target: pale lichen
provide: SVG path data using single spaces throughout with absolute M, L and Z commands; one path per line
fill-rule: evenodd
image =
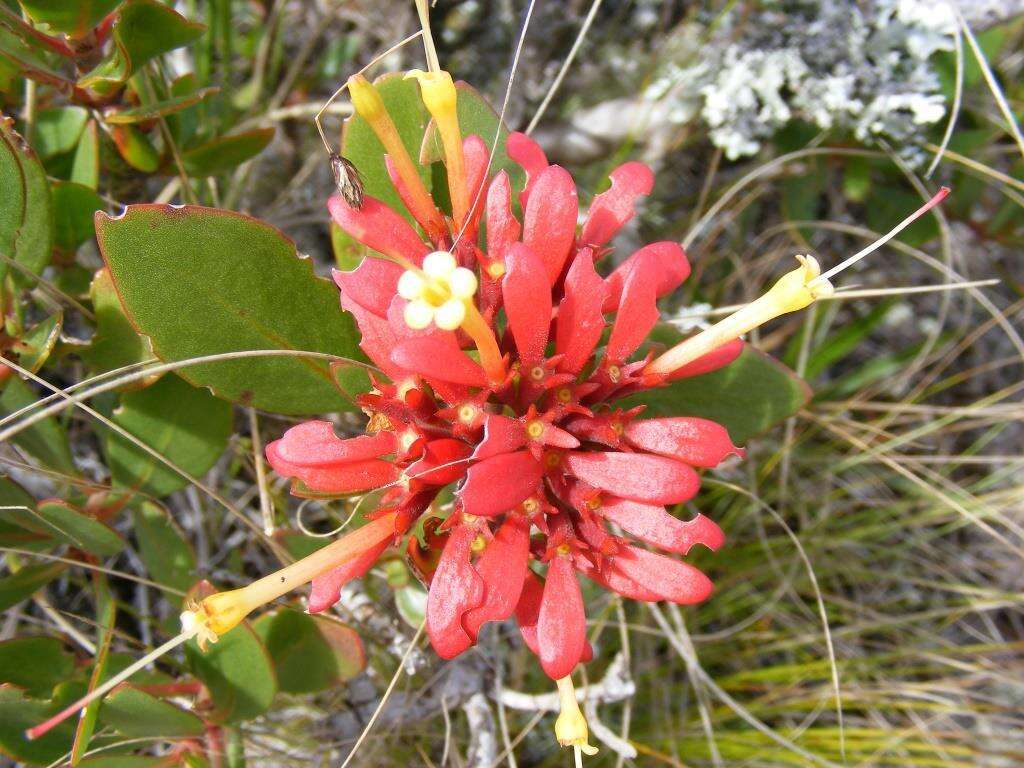
M 658 103 L 677 125 L 699 118 L 706 124 L 711 140 L 731 159 L 755 154 L 778 130 L 797 120 L 824 130 L 842 131 L 867 144 L 880 137 L 902 146 L 918 138 L 927 127 L 940 121 L 945 113 L 945 101 L 931 59 L 934 53 L 953 49 L 956 20 L 948 6 L 926 0 L 878 0 L 864 4 L 826 0 L 767 0 L 756 13 L 734 11 L 721 18 L 709 40 L 699 48 L 700 58 L 667 56 L 644 94 L 649 101 Z

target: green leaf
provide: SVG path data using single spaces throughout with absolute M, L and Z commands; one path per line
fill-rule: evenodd
M 48 467 L 69 474 L 77 474 L 72 458 L 66 433 L 55 417 L 51 416 L 23 430 L 12 438 L 12 442 L 33 456 Z M 29 384 L 16 376 L 11 376 L 0 392 L 0 415 L 7 415 L 37 402 L 38 396 Z
M 131 205 L 121 217 L 111 218 L 98 214 L 96 235 L 129 318 L 138 330 L 151 338 L 155 353 L 163 360 L 182 360 L 198 356 L 246 350 L 283 349 L 319 352 L 364 361 L 357 345 L 358 333 L 350 315 L 340 311 L 336 288 L 313 274 L 309 259 L 297 259 L 294 244 L 269 225 L 238 214 L 194 206 Z M 317 414 L 349 408 L 325 360 L 297 356 L 289 357 L 244 358 L 181 368 L 181 375 L 194 383 L 211 387 L 220 397 L 277 413 Z M 355 372 L 346 386 L 349 391 L 367 390 L 366 374 Z
M 0 61 L 7 77 L 11 73 L 56 87 L 63 92 L 69 92 L 74 84 L 55 70 L 51 63 L 55 58 L 55 50 L 65 48 L 61 44 L 38 30 L 9 9 L 6 5 L 0 4 Z
M 499 130 L 499 117 L 491 105 L 470 84 L 460 81 L 456 83 L 457 95 L 457 108 L 462 136 L 476 135 L 483 139 L 489 151 L 493 148 L 494 140 L 497 135 L 497 146 L 488 176 L 492 176 L 503 170 L 507 171 L 513 189 L 521 189 L 525 181 L 524 174 L 521 167 L 509 158 L 506 151 L 506 144 L 509 131 L 503 124 Z M 421 164 L 442 160 L 444 156 L 442 142 L 432 120 L 426 132 L 420 156 Z
M 126 738 L 162 737 L 175 738 L 204 735 L 205 729 L 203 721 L 197 716 L 134 687 L 126 686 L 109 695 L 103 702 L 100 719 L 103 724 L 111 726 Z
M 110 128 L 110 134 L 117 148 L 120 155 L 132 168 L 147 173 L 154 173 L 160 166 L 160 156 L 153 144 L 145 134 L 133 125 L 115 125 Z
M 427 591 L 418 583 L 411 583 L 395 590 L 395 597 L 396 607 L 402 619 L 412 628 L 419 629 L 426 617 Z
M 30 514 L 37 504 L 34 497 L 9 478 L 0 477 L 0 546 L 38 551 L 48 548 L 53 543 L 51 538 L 37 529 L 28 530 L 21 524 L 25 514 Z
M 187 174 L 194 177 L 210 176 L 229 171 L 260 153 L 271 141 L 275 132 L 275 128 L 263 128 L 217 138 L 185 152 L 182 157 L 183 165 Z
M 98 186 L 99 172 L 99 142 L 98 127 L 95 120 L 90 120 L 83 131 L 76 149 L 70 174 L 70 180 L 95 190 Z
M 172 50 L 187 45 L 201 37 L 205 27 L 201 24 L 191 22 L 158 0 L 127 0 L 120 10 L 112 30 L 114 46 L 112 56 L 78 81 L 79 87 L 93 90 L 101 94 L 113 93 L 148 61 Z
M 194 639 L 185 645 L 187 661 L 193 674 L 205 684 L 211 695 L 213 708 L 208 718 L 219 723 L 235 723 L 256 717 L 268 709 L 277 690 L 277 684 L 272 661 L 265 647 L 247 622 L 243 622 L 222 636 L 204 652 L 200 650 Z
M 107 678 L 110 656 L 110 648 L 116 628 L 117 604 L 110 591 L 106 575 L 95 571 L 92 575 L 92 581 L 95 594 L 97 626 L 97 651 L 89 679 L 88 690 L 92 691 Z M 74 766 L 80 762 L 83 755 L 87 753 L 96 728 L 99 712 L 103 702 L 98 698 L 89 703 L 79 715 L 69 762 Z
M 39 157 L 44 159 L 72 151 L 79 141 L 88 118 L 88 113 L 83 107 L 69 106 L 68 107 L 50 108 L 39 110 L 34 124 L 33 143 Z
M 35 522 L 52 537 L 91 554 L 101 557 L 110 557 L 120 552 L 124 546 L 124 542 L 118 534 L 103 523 L 85 514 L 63 500 L 49 499 L 41 502 L 37 505 Z
M 167 764 L 167 756 L 130 755 L 98 755 L 78 762 L 78 768 L 165 768 Z M 188 763 L 180 763 L 185 766 Z
M 35 324 L 22 335 L 21 342 L 24 348 L 19 355 L 18 361 L 20 366 L 34 373 L 38 371 L 49 357 L 60 336 L 63 325 L 63 314 L 59 312 Z
M 233 429 L 232 407 L 203 389 L 191 386 L 176 375 L 168 374 L 148 388 L 123 394 L 120 405 L 113 414 L 113 421 L 191 475 L 200 476 L 210 469 L 225 449 Z M 103 441 L 114 484 L 161 497 L 187 486 L 188 480 L 111 430 Z
M 84 242 L 93 238 L 95 234 L 94 223 L 94 215 L 96 211 L 102 210 L 106 207 L 101 197 L 90 187 L 72 182 L 59 181 L 53 184 L 51 192 L 55 211 L 55 246 L 66 253 L 73 254 Z
M 11 127 L 8 121 L 0 117 L 0 188 L 3 192 L 3 202 L 0 206 L 0 254 L 17 262 L 37 276 L 50 261 L 53 236 L 53 208 L 45 172 L 35 153 Z M 18 270 L 14 270 L 16 282 L 21 286 L 30 281 Z M 6 262 L 0 262 L 0 283 L 10 268 Z
M 363 181 L 366 194 L 380 200 L 413 221 L 390 181 L 384 161 L 384 148 L 377 138 L 369 124 L 357 113 L 345 122 L 342 137 L 342 154 L 356 166 Z M 420 98 L 418 85 L 412 80 L 403 80 L 403 73 L 389 73 L 376 79 L 374 83 L 411 158 L 416 159 L 419 155 L 425 130 L 430 117 Z M 427 189 L 431 189 L 431 178 L 429 166 L 421 166 L 418 171 Z
M 642 404 L 647 406 L 646 417 L 676 416 L 697 416 L 715 421 L 726 427 L 733 442 L 741 444 L 792 416 L 810 400 L 811 392 L 807 384 L 784 366 L 769 356 L 747 345 L 737 360 L 718 371 L 678 381 L 664 387 L 628 397 L 618 402 L 616 406 L 626 408 Z
M 104 268 L 97 272 L 90 286 L 90 296 L 96 320 L 96 330 L 89 346 L 82 351 L 81 355 L 94 372 L 103 372 L 154 358 L 148 339 L 137 334 L 125 315 L 108 269 Z M 153 382 L 142 381 L 137 387 Z
M 219 92 L 219 88 L 211 87 L 192 92 L 188 94 L 171 98 L 153 103 L 109 113 L 104 115 L 105 122 L 110 125 L 139 123 L 149 121 L 163 116 L 167 116 L 190 107 L 206 98 Z
M 15 685 L 25 690 L 29 696 L 49 696 L 56 685 L 72 675 L 75 667 L 74 657 L 64 650 L 62 643 L 54 637 L 17 638 L 0 643 L 0 683 Z
M 340 623 L 285 608 L 262 616 L 252 625 L 272 657 L 281 691 L 291 693 L 309 693 L 328 689 L 360 673 L 365 666 L 365 655 L 358 634 L 350 628 Z
M 37 740 L 30 741 L 25 738 L 24 731 L 49 718 L 74 701 L 82 691 L 82 686 L 64 684 L 57 689 L 58 693 L 49 701 L 31 699 L 18 689 L 6 686 L 0 687 L 0 753 L 24 764 L 46 765 L 55 761 L 60 761 L 70 748 L 74 731 L 74 721 L 70 718 Z
M 144 501 L 139 509 L 133 511 L 133 528 L 138 545 L 138 553 L 151 579 L 186 593 L 195 581 L 196 561 L 191 547 L 174 524 L 165 509 L 150 501 Z M 177 604 L 181 602 L 180 595 L 166 594 L 168 598 Z
M 15 573 L 0 578 L 0 611 L 4 611 L 24 600 L 56 578 L 66 569 L 67 565 L 61 562 L 52 562 L 39 565 L 31 565 L 23 567 Z
M 50 0 L 19 0 L 20 4 L 28 16 L 35 22 L 49 25 L 52 30 L 79 37 L 94 27 L 119 5 L 122 0 L 64 0 L 57 2 Z

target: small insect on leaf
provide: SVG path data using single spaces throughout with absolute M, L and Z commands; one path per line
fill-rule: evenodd
M 331 168 L 338 191 L 349 206 L 357 210 L 362 208 L 364 196 L 364 189 L 363 182 L 358 170 L 353 163 L 336 153 L 332 153 L 330 157 Z

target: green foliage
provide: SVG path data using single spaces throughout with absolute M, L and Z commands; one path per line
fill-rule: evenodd
M 0 207 L 0 254 L 17 262 L 30 273 L 38 275 L 49 261 L 53 237 L 53 208 L 45 173 L 35 153 L 17 133 L 13 131 L 8 123 L 0 118 L 0 190 L 4 191 L 3 203 Z M 9 271 L 13 271 L 18 284 L 30 282 L 20 270 L 12 269 L 5 260 L 0 262 L 0 282 Z
M 258 716 L 268 709 L 278 688 L 273 662 L 267 650 L 247 621 L 243 622 L 222 636 L 204 651 L 200 650 L 193 639 L 186 644 L 186 656 L 191 672 L 205 684 L 212 699 L 212 711 L 208 714 L 211 720 L 218 723 L 235 723 Z
M 37 565 L 27 565 L 8 575 L 0 578 L 0 611 L 5 611 L 12 606 L 31 596 L 35 592 L 62 574 L 68 565 L 58 561 Z
M 120 4 L 123 0 L 75 0 L 71 2 L 55 2 L 43 0 L 19 0 L 20 5 L 33 20 L 47 25 L 52 30 L 66 33 L 72 36 L 80 36 L 95 26 Z
M 353 629 L 329 619 L 307 615 L 294 610 L 284 609 L 263 615 L 252 625 L 272 657 L 281 692 L 308 693 L 329 689 L 361 672 L 365 665 L 363 647 L 358 635 Z
M 50 468 L 72 474 L 76 472 L 72 458 L 66 432 L 56 417 L 48 417 L 19 433 L 13 440 L 15 444 Z M 5 415 L 11 414 L 35 403 L 38 399 L 34 390 L 24 381 L 15 376 L 9 378 L 0 391 L 0 414 Z
M 202 736 L 205 730 L 204 722 L 198 717 L 132 686 L 127 686 L 119 689 L 104 700 L 102 708 L 102 722 L 114 728 L 125 738 L 163 737 L 168 738 Z
M 166 361 L 228 352 L 273 349 L 310 351 L 362 361 L 353 320 L 338 308 L 337 291 L 330 283 L 314 275 L 309 261 L 298 258 L 293 244 L 273 227 L 238 214 L 203 208 L 174 209 L 166 206 L 134 206 L 120 218 L 99 217 L 97 227 L 100 245 L 123 303 L 135 326 L 152 340 L 154 352 Z M 182 368 L 181 375 L 198 385 L 209 386 L 220 397 L 278 413 L 313 414 L 350 408 L 324 360 L 301 356 L 249 357 Z M 350 392 L 366 388 L 365 374 L 347 383 Z
M 153 58 L 193 42 L 202 35 L 203 25 L 191 22 L 157 0 L 127 0 L 119 10 L 112 32 L 114 46 L 112 55 L 80 80 L 79 86 L 104 94 L 109 94 L 119 87 Z
M 195 580 L 196 566 L 195 556 L 190 545 L 176 526 L 165 509 L 150 501 L 144 501 L 132 514 L 134 531 L 138 546 L 138 553 L 148 572 L 155 581 L 184 593 L 191 587 Z M 179 604 L 181 599 L 170 593 L 166 593 L 167 598 Z
M 176 375 L 167 374 L 155 384 L 142 390 L 125 393 L 113 415 L 114 422 L 192 477 L 201 476 L 213 465 L 223 452 L 231 435 L 233 423 L 231 406 L 205 390 L 191 386 Z M 185 477 L 117 433 L 109 430 L 105 440 L 105 452 L 115 484 L 158 497 L 165 496 L 190 484 Z
M 722 424 L 728 429 L 731 439 L 740 445 L 796 414 L 810 399 L 811 392 L 806 383 L 778 362 L 748 345 L 737 360 L 718 371 L 674 382 L 665 387 L 634 395 L 619 402 L 623 408 L 641 405 L 647 406 L 646 416 L 686 415 L 707 418 Z M 661 338 L 666 341 L 672 338 L 674 331 L 665 329 Z
M 63 645 L 59 640 L 49 637 L 24 637 L 0 642 L 0 682 L 21 688 L 30 696 L 42 697 L 48 696 L 57 685 L 71 676 L 74 670 L 74 658 L 64 650 Z

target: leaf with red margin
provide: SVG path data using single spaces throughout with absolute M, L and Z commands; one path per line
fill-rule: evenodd
M 366 360 L 358 346 L 359 336 L 351 316 L 338 308 L 338 292 L 331 283 L 314 275 L 310 260 L 298 258 L 293 242 L 266 223 L 236 213 L 197 206 L 132 205 L 119 218 L 96 214 L 97 239 L 126 314 L 136 329 L 151 339 L 155 354 L 164 360 L 181 360 L 210 354 L 272 349 L 310 351 L 357 361 Z M 180 375 L 197 385 L 210 387 L 219 397 L 273 412 L 292 414 L 320 414 L 354 407 L 337 386 L 328 361 L 304 356 L 246 357 L 181 368 Z M 370 386 L 365 373 L 351 366 L 346 372 L 345 389 L 350 392 L 366 391 Z

